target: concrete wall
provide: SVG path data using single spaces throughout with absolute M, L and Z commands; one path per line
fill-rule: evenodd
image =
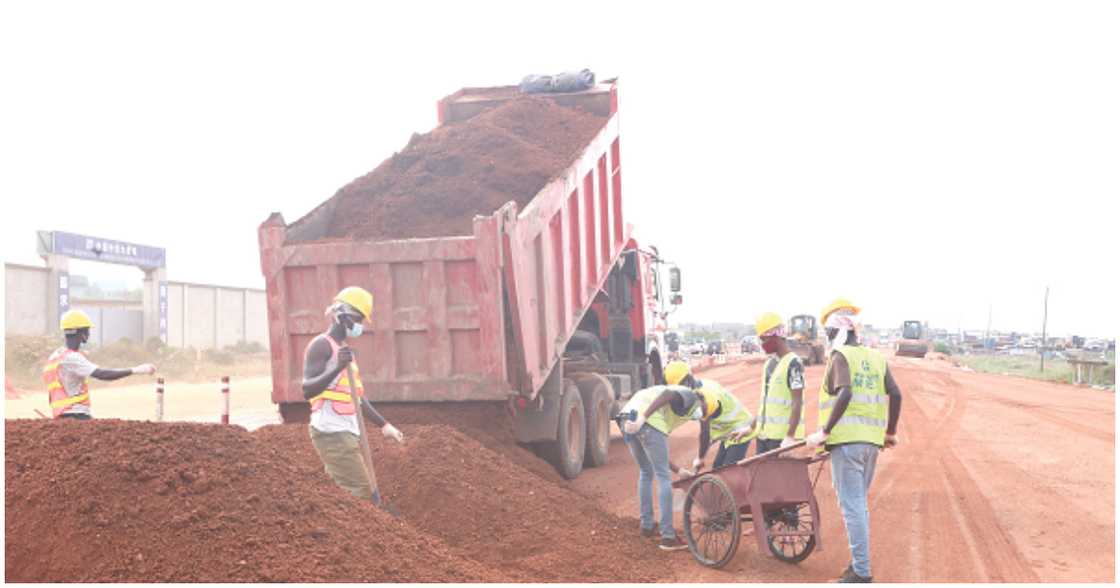
M 47 304 L 52 301 L 48 291 L 50 271 L 45 268 L 10 264 L 5 264 L 5 326 L 7 334 L 20 335 L 40 335 L 48 332 L 49 309 Z
M 260 290 L 168 281 L 168 316 L 167 343 L 172 346 L 206 349 L 236 344 L 242 341 L 255 342 L 267 347 L 269 343 L 265 292 Z M 44 268 L 5 263 L 6 294 L 5 299 L 6 335 L 37 335 L 52 334 L 57 331 L 56 325 L 49 324 L 49 271 Z M 104 324 L 100 330 L 112 337 L 125 336 L 135 330 L 135 316 L 105 311 L 103 321 L 118 320 L 121 324 Z M 100 307 L 139 308 L 136 303 L 76 301 L 71 305 L 75 308 Z

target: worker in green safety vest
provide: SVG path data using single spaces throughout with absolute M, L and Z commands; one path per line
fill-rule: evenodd
M 844 520 L 851 552 L 851 562 L 838 581 L 848 583 L 872 582 L 869 547 L 870 532 L 867 493 L 874 476 L 877 456 L 881 448 L 890 448 L 899 444 L 896 433 L 901 407 L 901 392 L 891 376 L 884 357 L 875 350 L 860 345 L 855 317 L 861 309 L 841 297 L 826 307 L 820 316 L 832 348 L 819 396 L 819 430 L 805 439 L 810 447 L 824 446 L 830 453 L 833 483 Z
M 777 313 L 766 312 L 756 318 L 755 325 L 763 349 L 769 356 L 762 369 L 761 392 L 759 407 L 759 419 L 761 426 L 758 435 L 756 454 L 790 446 L 805 437 L 803 390 L 804 386 L 804 367 L 799 357 L 789 349 L 785 336 L 785 324 Z
M 638 488 L 640 512 L 640 536 L 650 538 L 655 537 L 653 498 L 653 480 L 657 482 L 658 525 L 660 533 L 660 548 L 667 551 L 686 549 L 687 545 L 673 526 L 673 501 L 671 472 L 685 477 L 695 475 L 694 471 L 675 465 L 670 458 L 668 437 L 672 432 L 689 421 L 702 419 L 708 408 L 699 393 L 687 386 L 680 385 L 684 374 L 688 373 L 688 365 L 680 361 L 671 361 L 666 365 L 664 373 L 667 385 L 656 385 L 635 392 L 621 410 L 620 415 L 633 415 L 632 420 L 626 420 L 622 426 L 623 439 L 639 467 Z
M 711 469 L 716 469 L 739 462 L 747 456 L 751 441 L 757 434 L 756 420 L 748 409 L 734 396 L 714 380 L 709 378 L 702 379 L 695 377 L 689 370 L 681 377 L 677 374 L 672 374 L 681 384 L 687 386 L 697 392 L 703 402 L 703 413 L 700 423 L 700 432 L 698 453 L 692 464 L 692 470 L 698 472 L 704 468 L 706 453 L 712 444 L 718 443 L 719 447 Z M 667 370 L 666 380 L 669 381 L 670 374 Z

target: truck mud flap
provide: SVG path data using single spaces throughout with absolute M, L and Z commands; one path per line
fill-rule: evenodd
M 563 377 L 562 362 L 558 362 L 540 390 L 538 399 L 529 403 L 527 408 L 514 411 L 513 420 L 515 436 L 519 443 L 529 443 L 543 441 L 555 441 L 558 436 L 560 402 L 563 390 Z

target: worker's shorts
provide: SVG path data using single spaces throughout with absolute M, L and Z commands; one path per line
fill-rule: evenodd
M 326 472 L 336 484 L 362 500 L 370 500 L 373 494 L 362 458 L 358 437 L 348 432 L 323 433 L 313 427 L 309 427 L 311 440 L 323 464 Z

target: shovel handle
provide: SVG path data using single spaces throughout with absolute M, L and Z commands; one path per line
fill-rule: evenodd
M 352 364 L 347 364 L 347 373 L 350 392 L 352 402 L 355 408 L 359 429 L 359 443 L 368 478 L 371 488 L 371 493 L 378 490 L 377 480 L 372 460 L 371 452 L 368 441 L 368 435 L 366 429 L 366 425 L 359 396 L 358 396 L 354 380 L 354 373 Z

